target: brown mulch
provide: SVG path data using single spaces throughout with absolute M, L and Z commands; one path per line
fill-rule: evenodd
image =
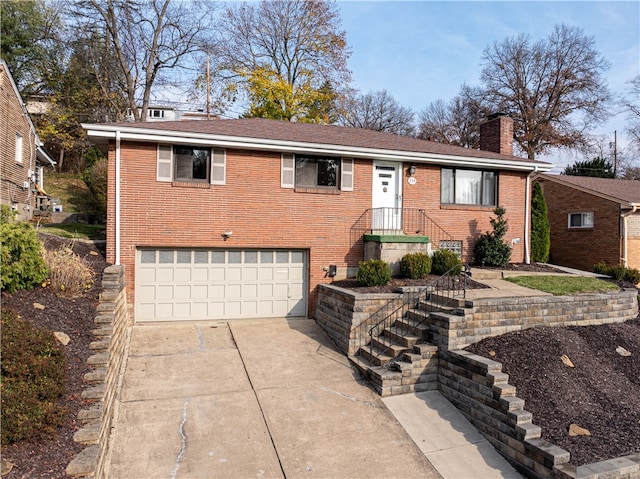
M 525 409 L 533 413 L 533 422 L 542 428 L 542 437 L 570 452 L 572 465 L 582 465 L 640 452 L 640 316 L 624 323 L 594 326 L 531 329 L 487 339 L 465 348 L 469 351 L 502 363 L 504 372 L 509 374 L 509 383 L 517 387 L 517 396 L 525 400 Z M 568 433 L 570 424 L 575 424 L 590 431 L 591 436 L 570 437 Z M 632 353 L 626 358 L 615 352 L 619 346 Z M 575 366 L 566 366 L 561 359 L 565 354 Z
M 62 346 L 66 360 L 65 393 L 60 399 L 60 403 L 66 410 L 65 421 L 53 437 L 34 437 L 29 440 L 2 447 L 1 453 L 3 461 L 8 461 L 14 464 L 12 471 L 2 479 L 14 479 L 21 478 L 35 479 L 66 478 L 65 470 L 71 459 L 84 448 L 73 441 L 73 434 L 82 426 L 77 419 L 77 412 L 89 404 L 80 397 L 84 388 L 83 375 L 88 372 L 87 359 L 90 354 L 89 345 L 94 339 L 92 332 L 95 327 L 94 322 L 98 297 L 101 290 L 101 274 L 106 265 L 103 252 L 91 244 L 75 242 L 73 249 L 75 253 L 87 260 L 96 274 L 92 288 L 79 298 L 65 298 L 57 296 L 50 288 L 37 287 L 29 291 L 19 291 L 14 294 L 2 293 L 2 308 L 12 311 L 43 329 L 53 332 L 60 331 L 66 333 L 72 339 L 67 346 Z M 40 238 L 44 241 L 46 249 L 57 249 L 71 241 L 50 235 L 40 234 Z M 34 303 L 44 305 L 44 309 L 35 308 Z
M 573 464 L 609 458 L 640 451 L 640 366 L 640 318 L 620 325 L 578 328 L 537 329 L 486 340 L 470 347 L 478 354 L 488 355 L 490 350 L 497 353 L 491 358 L 501 362 L 511 377 L 510 382 L 518 388 L 518 396 L 526 400 L 526 408 L 534 414 L 534 422 L 543 428 L 543 437 L 571 451 Z M 73 441 L 73 434 L 82 426 L 76 419 L 78 411 L 88 404 L 81 397 L 84 374 L 89 371 L 86 361 L 90 354 L 89 345 L 94 339 L 92 333 L 98 297 L 101 290 L 101 273 L 106 265 L 103 252 L 95 247 L 77 242 L 73 251 L 88 260 L 96 273 L 94 287 L 80 298 L 68 299 L 58 297 L 49 289 L 38 288 L 13 294 L 2 293 L 2 308 L 8 308 L 46 330 L 66 332 L 72 340 L 64 349 L 67 366 L 65 379 L 66 393 L 60 400 L 67 411 L 66 421 L 53 437 L 41 437 L 2 447 L 2 458 L 15 464 L 12 471 L 2 479 L 31 478 L 35 479 L 66 478 L 65 467 L 82 448 Z M 567 419 L 591 430 L 592 437 L 566 438 Z M 47 248 L 56 249 L 69 241 L 49 235 L 41 235 Z M 558 367 L 557 356 L 567 354 L 577 366 L 573 369 Z M 618 358 L 614 349 L 619 345 L 633 352 L 630 358 Z M 412 284 L 405 280 L 396 280 L 389 290 Z M 45 306 L 44 311 L 33 307 L 34 302 Z M 344 282 L 338 281 L 333 283 L 347 287 Z M 615 422 L 625 416 L 629 421 Z M 587 371 L 587 378 L 580 376 Z

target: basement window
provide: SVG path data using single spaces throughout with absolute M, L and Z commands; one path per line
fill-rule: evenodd
M 594 212 L 581 212 L 579 213 L 568 213 L 568 228 L 593 228 L 594 224 Z

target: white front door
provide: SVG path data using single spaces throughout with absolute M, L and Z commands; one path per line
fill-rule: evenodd
M 374 162 L 373 186 L 372 191 L 372 206 L 373 210 L 372 221 L 372 229 L 375 231 L 385 230 L 388 232 L 400 232 L 402 229 L 402 216 L 401 218 L 402 205 L 401 186 L 400 179 L 402 168 L 402 163 L 394 163 Z

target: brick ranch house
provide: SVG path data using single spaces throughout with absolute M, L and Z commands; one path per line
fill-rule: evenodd
M 640 181 L 543 174 L 534 179 L 541 183 L 549 211 L 551 245 L 550 250 L 550 261 L 556 264 L 592 271 L 594 264 L 603 261 L 609 266 L 618 264 L 632 268 L 640 269 Z
M 44 167 L 55 165 L 55 161 L 45 151 L 6 63 L 0 59 L 0 203 L 10 206 L 20 220 L 31 220 L 39 192 L 43 192 L 43 177 Z
M 505 205 L 510 228 L 507 236 L 513 247 L 512 262 L 528 262 L 530 183 L 533 173 L 548 171 L 552 165 L 512 156 L 512 119 L 498 115 L 480 127 L 484 152 L 362 129 L 255 119 L 83 125 L 91 139 L 108 155 L 107 261 L 125 266 L 129 303 L 134 306 L 135 321 L 213 318 L 220 319 L 279 316 L 314 318 L 318 285 L 354 274 L 364 255 L 363 233 L 383 233 L 407 242 L 408 235 L 430 236 L 435 249 L 445 240 L 461 245 L 463 260 L 472 260 L 474 239 L 487 230 L 496 204 Z

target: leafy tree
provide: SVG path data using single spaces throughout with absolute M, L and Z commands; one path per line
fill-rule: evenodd
M 480 236 L 476 242 L 474 249 L 475 258 L 475 262 L 480 265 L 493 266 L 503 266 L 508 262 L 511 256 L 511 249 L 510 245 L 504 243 L 503 239 L 508 230 L 508 223 L 504 216 L 507 210 L 503 207 L 499 206 L 494 209 L 495 218 L 491 218 L 490 223 L 492 227 L 492 231 L 488 231 Z
M 600 157 L 597 157 L 592 160 L 581 161 L 577 161 L 572 165 L 567 166 L 563 172 L 564 175 L 577 176 L 597 177 L 604 178 L 615 178 L 614 167 L 610 162 L 605 159 Z
M 348 84 L 351 77 L 346 65 L 349 54 L 346 44 L 346 34 L 341 29 L 339 12 L 334 1 L 275 0 L 264 0 L 259 3 L 244 3 L 236 7 L 228 7 L 217 29 L 222 38 L 214 47 L 215 59 L 214 78 L 221 79 L 227 84 L 226 90 L 245 94 L 251 104 L 245 115 L 301 121 L 325 122 L 332 112 L 323 109 L 329 108 L 338 92 L 338 86 Z
M 211 19 L 212 7 L 205 2 L 195 2 L 163 0 L 77 0 L 76 7 L 79 17 L 78 28 L 83 35 L 88 36 L 94 32 L 100 32 L 101 37 L 105 39 L 105 46 L 115 60 L 112 70 L 103 72 L 111 85 L 119 84 L 127 103 L 127 107 L 137 122 L 146 120 L 153 87 L 158 84 L 169 81 L 169 73 L 186 66 L 186 60 L 210 44 Z M 94 58 L 100 57 L 99 44 L 92 45 Z
M 535 182 L 533 190 L 531 213 L 531 257 L 532 261 L 545 263 L 549 260 L 550 244 L 550 226 L 548 218 L 548 209 L 542 188 L 539 182 Z
M 61 29 L 62 25 L 60 15 L 54 4 L 39 0 L 34 1 L 4 0 L 0 2 L 0 57 L 5 60 L 23 98 L 47 91 L 47 80 L 58 71 L 58 62 L 64 57 L 60 49 Z
M 414 114 L 411 109 L 400 105 L 386 90 L 363 94 L 358 94 L 347 100 L 344 110 L 339 116 L 339 123 L 349 127 L 361 128 L 407 136 L 414 136 Z
M 514 119 L 514 140 L 530 159 L 555 147 L 577 147 L 586 140 L 585 130 L 606 119 L 611 98 L 603 74 L 609 66 L 596 50 L 594 38 L 585 36 L 581 29 L 560 24 L 546 39 L 534 42 L 526 35 L 508 38 L 485 49 L 483 56 L 484 66 L 481 75 L 482 88 L 472 98 L 480 103 L 484 101 L 495 111 L 505 112 Z

